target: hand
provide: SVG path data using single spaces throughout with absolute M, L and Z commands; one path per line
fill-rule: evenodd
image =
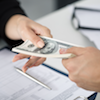
M 71 58 L 67 59 L 63 59 L 62 62 L 64 66 L 69 72 L 69 78 L 77 84 L 78 86 L 83 88 L 89 90 L 100 92 L 100 50 L 97 49 L 92 47 L 81 48 L 79 47 L 73 47 L 66 50 L 62 49 L 60 51 L 61 54 L 69 53 L 72 53 L 76 55 L 76 57 Z
M 50 37 L 52 37 L 51 33 L 50 35 L 50 30 L 48 28 L 37 23 L 25 16 L 21 15 L 15 15 L 11 17 L 7 23 L 5 28 L 6 36 L 11 39 L 13 40 L 17 40 L 22 39 L 24 41 L 28 39 L 29 40 L 36 46 L 42 48 L 44 46 L 44 42 L 43 41 L 38 35 Z
M 13 61 L 14 62 L 25 58 L 29 58 L 29 59 L 23 67 L 22 69 L 24 73 L 25 72 L 26 72 L 28 68 L 29 68 L 40 65 L 41 64 L 47 59 L 45 58 L 43 58 L 32 56 L 22 54 L 18 54 L 14 56 Z
M 50 35 L 50 30 L 44 26 L 41 25 L 37 23 L 25 16 L 21 15 L 15 15 L 11 17 L 7 23 L 6 26 L 5 30 L 6 34 L 7 37 L 13 40 L 17 40 L 22 39 L 24 41 L 28 39 L 29 40 L 36 46 L 40 48 L 42 48 L 44 46 L 44 42 L 43 41 L 38 35 L 50 37 L 52 37 L 51 33 Z M 13 62 L 17 61 L 21 59 L 27 58 L 31 57 L 30 58 L 27 63 L 23 66 L 23 70 L 24 72 L 29 68 L 33 66 L 36 66 L 44 62 L 42 61 L 45 61 L 45 58 L 41 58 L 27 55 L 21 54 L 16 55 L 13 59 Z

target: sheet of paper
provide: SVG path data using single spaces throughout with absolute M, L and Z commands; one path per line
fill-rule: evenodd
M 61 74 L 52 70 L 52 69 L 46 67 L 42 65 L 30 69 L 26 72 L 28 73 L 36 78 L 46 84 L 53 89 L 51 90 L 49 90 L 41 86 L 29 79 L 17 72 L 14 67 L 22 68 L 22 67 L 25 63 L 27 60 L 28 59 L 21 60 L 14 63 L 13 64 L 12 60 L 15 54 L 10 51 L 6 49 L 0 51 L 0 100 L 72 100 L 78 96 L 82 95 L 83 96 L 87 97 L 94 93 L 93 91 L 87 91 L 76 86 L 76 84 L 74 82 L 70 81 L 68 77 Z
M 100 48 L 100 31 L 92 30 L 84 30 L 80 29 L 79 31 L 85 36 L 89 38 L 93 43 L 94 41 L 94 43 L 99 50 Z

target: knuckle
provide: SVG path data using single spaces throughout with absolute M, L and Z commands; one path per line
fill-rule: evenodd
M 76 83 L 78 87 L 83 87 L 78 83 Z
M 76 83 L 76 80 L 73 76 L 69 75 L 70 80 Z
M 62 60 L 63 67 L 64 66 L 67 70 L 67 68 L 69 65 L 68 66 L 68 61 L 66 60 Z
M 97 52 L 96 48 L 92 47 L 87 47 L 86 50 L 85 57 L 90 58 L 88 57 L 95 56 L 97 54 L 96 50 Z
M 63 60 L 62 62 L 65 68 L 70 72 L 74 72 L 75 71 L 74 68 L 75 70 L 73 62 L 69 59 L 67 60 Z
M 50 33 L 51 32 L 49 28 L 46 28 L 46 30 Z
M 95 48 L 93 47 L 87 47 L 86 50 L 87 48 L 88 52 L 94 51 Z
M 18 31 L 22 34 L 24 34 L 28 31 L 27 27 L 23 27 Z

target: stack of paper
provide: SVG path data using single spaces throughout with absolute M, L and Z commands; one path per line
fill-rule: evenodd
M 31 80 L 21 74 L 16 71 L 14 67 L 22 68 L 22 67 L 25 63 L 27 60 L 28 59 L 21 60 L 14 63 L 12 62 L 12 58 L 13 58 L 15 54 L 10 51 L 6 49 L 2 49 L 4 50 L 0 51 L 0 100 L 73 100 L 79 96 L 83 96 L 88 97 L 94 93 L 93 91 L 87 91 L 76 86 L 76 84 L 74 82 L 70 81 L 68 77 L 63 75 L 63 74 L 57 72 L 43 65 L 37 66 L 39 67 L 34 67 L 28 70 L 27 73 L 44 83 L 49 86 L 52 90 L 49 90 L 45 88 Z

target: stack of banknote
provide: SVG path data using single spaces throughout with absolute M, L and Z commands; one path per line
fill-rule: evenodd
M 13 50 L 11 51 L 24 54 L 34 56 L 41 57 L 45 57 L 48 58 L 46 57 L 59 58 L 70 58 L 75 56 L 76 55 L 69 53 L 65 54 L 61 54 L 60 55 L 59 50 L 62 48 L 67 50 L 68 48 L 75 47 L 79 47 L 79 46 L 74 44 L 65 42 L 52 38 L 41 36 L 39 37 L 42 38 L 45 44 L 43 48 L 39 48 L 33 45 L 33 43 L 31 41 L 27 40 L 23 43 L 20 45 L 11 49 Z

